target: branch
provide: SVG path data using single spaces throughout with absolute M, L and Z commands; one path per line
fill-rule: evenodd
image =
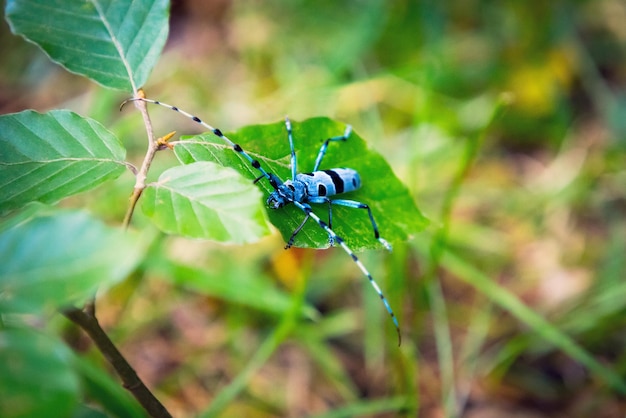
M 167 410 L 149 390 L 120 352 L 109 338 L 101 327 L 96 317 L 91 315 L 89 312 L 77 308 L 73 308 L 62 312 L 65 316 L 88 334 L 105 358 L 115 370 L 118 375 L 121 379 L 124 387 L 129 391 L 152 417 L 171 417 L 171 415 Z
M 129 227 L 136 205 L 142 193 L 146 186 L 146 180 L 148 171 L 156 153 L 161 147 L 161 141 L 155 139 L 154 132 L 145 101 L 129 99 L 123 102 L 120 107 L 120 111 L 128 101 L 133 100 L 136 107 L 142 115 L 148 138 L 148 148 L 141 166 L 136 175 L 136 180 L 134 188 L 130 198 L 129 206 L 123 221 L 123 226 L 126 230 Z M 144 93 L 141 89 L 137 92 L 136 97 L 146 98 Z

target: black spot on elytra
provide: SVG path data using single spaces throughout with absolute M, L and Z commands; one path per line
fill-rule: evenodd
M 333 170 L 323 170 L 331 179 L 335 187 L 336 194 L 340 194 L 344 192 L 344 182 L 340 175 L 338 174 Z

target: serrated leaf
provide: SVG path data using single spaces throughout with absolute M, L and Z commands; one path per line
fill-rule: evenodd
M 117 138 L 100 124 L 92 119 L 84 118 L 70 111 L 57 110 L 42 114 L 30 110 L 22 112 L 0 116 L 0 194 L 3 198 L 0 202 L 0 215 L 31 202 L 53 203 L 68 196 L 93 188 L 103 182 L 118 177 L 125 169 L 125 150 Z
M 13 32 L 21 35 L 41 48 L 53 60 L 72 72 L 83 75 L 106 87 L 130 91 L 134 91 L 145 83 L 149 74 L 157 61 L 167 38 L 168 30 L 168 10 L 169 2 L 165 0 L 143 0 L 139 1 L 125 0 L 90 0 L 78 1 L 56 0 L 7 0 L 5 14 Z
M 59 211 L 30 219 L 0 233 L 0 257 L 3 261 L 0 265 L 0 311 L 11 312 L 38 312 L 66 307 L 75 304 L 80 305 L 92 297 L 100 287 L 113 284 L 127 276 L 142 256 L 145 244 L 134 235 L 105 225 L 82 212 L 74 211 Z
M 0 403 L 3 417 L 69 417 L 79 401 L 80 389 L 78 379 L 71 366 L 72 353 L 60 340 L 26 329 L 17 329 L 5 328 L 0 330 L 0 363 L 3 369 L 0 375 Z
M 258 189 L 239 175 L 235 170 L 209 162 L 200 162 L 171 168 L 162 173 L 158 182 L 151 184 L 145 189 L 142 204 L 143 212 L 152 219 L 159 228 L 166 232 L 193 238 L 200 238 L 233 243 L 253 242 L 269 233 L 262 202 L 262 195 Z
M 420 212 L 407 189 L 395 175 L 383 157 L 368 147 L 364 140 L 353 131 L 346 142 L 331 142 L 320 169 L 347 167 L 357 170 L 361 176 L 362 188 L 356 191 L 339 195 L 344 199 L 352 199 L 368 204 L 372 210 L 382 236 L 392 243 L 403 241 L 426 227 L 428 221 Z M 283 180 L 291 178 L 290 151 L 284 121 L 272 124 L 249 126 L 227 136 L 241 146 L 267 170 L 276 174 Z M 246 160 L 215 135 L 209 133 L 188 138 L 175 144 L 175 152 L 180 161 L 186 164 L 196 161 L 214 161 L 222 165 L 233 167 L 249 179 L 256 179 L 260 173 Z M 326 138 L 342 135 L 346 126 L 327 118 L 311 118 L 300 123 L 292 122 L 294 143 L 298 160 L 297 172 L 307 172 L 312 169 L 320 147 Z M 366 211 L 333 205 L 333 229 L 356 251 L 372 248 L 381 248 L 381 244 L 376 240 Z M 270 220 L 280 231 L 286 241 L 304 218 L 302 211 L 292 205 L 276 210 L 268 210 Z M 312 219 L 297 236 L 295 245 L 301 247 L 328 248 L 328 236 Z M 324 220 L 328 218 L 327 205 L 313 205 L 316 213 Z M 267 198 L 273 190 L 267 181 L 262 180 L 257 183 Z

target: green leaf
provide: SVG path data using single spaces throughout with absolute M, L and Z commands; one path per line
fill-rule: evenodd
M 63 211 L 30 219 L 0 233 L 0 257 L 3 261 L 0 265 L 0 312 L 36 312 L 67 307 L 72 304 L 81 304 L 93 296 L 99 287 L 112 284 L 126 277 L 141 259 L 146 244 L 134 235 L 105 225 L 82 212 L 74 211 Z
M 6 418 L 16 417 L 68 417 L 76 407 L 80 391 L 78 379 L 71 367 L 72 354 L 62 342 L 42 334 L 26 329 L 14 329 L 6 328 L 0 330 L 0 364 L 2 364 L 2 373 L 0 373 L 0 403 L 2 410 L 2 416 Z
M 83 75 L 106 87 L 130 91 L 135 91 L 145 83 L 161 52 L 167 38 L 168 30 L 168 0 L 144 0 L 140 1 L 124 0 L 95 0 L 77 1 L 55 0 L 7 0 L 5 14 L 13 33 L 19 34 L 40 47 L 53 60 L 72 72 Z
M 53 203 L 68 196 L 93 188 L 103 182 L 118 177 L 125 169 L 125 150 L 116 137 L 96 121 L 82 117 L 70 111 L 58 110 L 43 114 L 30 110 L 22 112 L 0 116 L 0 194 L 3 198 L 0 202 L 0 215 L 20 207 L 27 203 L 34 202 Z
M 355 200 L 368 204 L 371 208 L 382 236 L 390 242 L 401 242 L 424 229 L 429 222 L 419 211 L 406 187 L 400 182 L 382 156 L 370 149 L 362 138 L 353 131 L 347 141 L 330 143 L 320 169 L 347 167 L 357 170 L 361 176 L 362 188 L 354 192 L 342 194 L 341 198 Z M 284 121 L 273 124 L 250 126 L 227 136 L 239 144 L 268 171 L 277 174 L 283 181 L 291 177 L 289 146 Z M 186 163 L 197 161 L 214 161 L 222 165 L 233 167 L 249 179 L 256 179 L 260 174 L 241 155 L 235 152 L 221 139 L 208 133 L 175 143 L 175 152 L 181 162 Z M 342 135 L 346 126 L 327 118 L 312 118 L 299 123 L 292 122 L 294 143 L 298 160 L 297 172 L 307 172 L 312 169 L 320 147 L 326 138 Z M 366 211 L 334 205 L 332 228 L 356 251 L 371 248 L 380 248 L 381 244 L 376 240 Z M 291 205 L 277 210 L 268 210 L 270 220 L 280 231 L 286 241 L 304 218 L 302 211 Z M 295 245 L 301 247 L 328 248 L 328 236 L 312 219 L 297 236 Z M 328 216 L 327 205 L 313 205 L 315 211 L 324 221 Z M 266 180 L 262 180 L 258 183 L 266 199 L 273 190 Z
M 193 238 L 200 238 L 233 243 L 253 242 L 266 235 L 269 231 L 262 204 L 260 191 L 250 182 L 241 177 L 235 170 L 209 162 L 200 162 L 183 166 L 174 167 L 162 173 L 157 183 L 150 184 L 145 190 L 142 202 L 142 208 L 145 214 L 150 217 L 159 228 L 166 232 Z

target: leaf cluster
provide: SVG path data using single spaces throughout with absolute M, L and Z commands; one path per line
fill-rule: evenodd
M 24 320 L 24 315 L 47 316 L 61 310 L 92 336 L 100 332 L 93 308 L 95 293 L 101 294 L 131 276 L 148 258 L 148 248 L 157 242 L 156 233 L 138 233 L 128 228 L 138 201 L 148 219 L 163 232 L 190 238 L 237 244 L 253 242 L 270 233 L 264 203 L 270 191 L 266 182 L 252 183 L 259 174 L 218 138 L 207 134 L 168 144 L 165 138 L 154 139 L 147 109 L 137 106 L 144 117 L 148 136 L 147 153 L 140 168 L 130 163 L 124 143 L 98 121 L 68 110 L 54 110 L 44 113 L 29 110 L 0 116 L 0 252 L 4 261 L 0 267 L 0 342 L 2 363 L 12 365 L 0 378 L 0 405 L 9 406 L 11 416 L 39 415 L 44 410 L 51 416 L 66 416 L 73 412 L 94 414 L 86 405 L 74 411 L 82 392 L 98 399 L 109 412 L 126 416 L 141 416 L 141 412 L 105 373 L 74 355 L 51 330 L 32 330 Z M 69 71 L 87 77 L 101 86 L 138 96 L 162 50 L 168 33 L 168 2 L 163 0 L 117 1 L 94 0 L 83 2 L 62 1 L 8 0 L 4 11 L 12 31 L 41 48 L 48 57 Z M 347 166 L 359 170 L 366 186 L 346 198 L 361 200 L 371 205 L 383 234 L 392 242 L 402 242 L 427 225 L 409 193 L 380 155 L 370 149 L 356 132 L 347 143 L 330 149 L 325 161 L 326 167 Z M 285 293 L 249 280 L 245 285 L 254 292 L 231 292 L 208 273 L 168 260 L 155 268 L 171 273 L 173 283 L 182 278 L 185 286 L 279 316 L 291 311 L 311 318 L 317 311 L 301 301 L 295 310 Z M 60 209 L 55 205 L 68 203 L 68 198 L 100 187 L 130 172 L 136 179 L 123 228 L 111 226 L 84 210 Z M 289 178 L 289 150 L 283 122 L 267 125 L 249 126 L 229 135 L 263 163 L 264 167 L 285 179 Z M 293 124 L 298 148 L 299 170 L 310 168 L 322 140 L 341 131 L 343 125 L 326 118 L 316 118 Z M 332 224 L 355 250 L 377 247 L 366 213 L 337 208 Z M 270 213 L 268 217 L 285 238 L 297 227 L 304 215 L 294 207 Z M 181 164 L 164 170 L 155 182 L 146 182 L 155 153 L 173 148 Z M 312 222 L 300 234 L 295 246 L 318 248 L 328 247 L 327 234 Z M 42 367 L 46 374 L 46 393 L 41 392 L 41 376 L 33 377 Z M 136 398 L 153 414 L 146 400 L 133 391 Z M 197 277 L 214 280 L 216 284 L 198 283 Z M 107 350 L 107 342 L 95 341 L 101 350 Z M 326 218 L 325 208 L 319 208 L 319 216 Z M 128 376 L 120 375 L 126 385 Z

